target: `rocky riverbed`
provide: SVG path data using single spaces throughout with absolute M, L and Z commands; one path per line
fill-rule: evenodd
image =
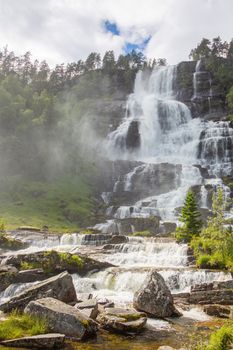
M 51 332 L 67 335 L 66 343 L 71 347 L 84 350 L 111 347 L 117 350 L 124 349 L 156 349 L 161 345 L 169 345 L 179 349 L 190 341 L 190 334 L 204 331 L 207 335 L 209 326 L 219 322 L 216 318 L 232 318 L 232 288 L 233 282 L 231 274 L 222 271 L 198 270 L 193 267 L 189 248 L 184 244 L 179 245 L 170 238 L 147 238 L 93 234 L 91 238 L 87 235 L 76 234 L 52 235 L 47 233 L 24 231 L 13 231 L 10 235 L 21 241 L 25 248 L 17 251 L 9 250 L 2 250 L 0 270 L 1 282 L 0 309 L 6 313 L 16 308 L 32 314 L 46 315 L 49 320 Z M 70 337 L 77 339 L 84 339 L 81 344 L 68 341 Z M 54 338 L 50 336 L 50 342 L 53 346 Z M 17 346 L 26 344 L 18 341 Z M 58 341 L 63 344 L 61 336 Z M 44 344 L 44 339 L 38 340 Z

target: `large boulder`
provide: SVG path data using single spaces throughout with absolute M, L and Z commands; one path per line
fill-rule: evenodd
M 97 320 L 103 328 L 117 332 L 122 333 L 136 333 L 141 331 L 144 327 L 147 321 L 147 318 L 145 314 L 137 311 L 133 309 L 109 308 L 105 308 L 103 312 L 98 315 Z
M 173 298 L 170 291 L 167 286 L 162 276 L 154 270 L 152 270 L 147 277 L 140 289 L 135 293 L 133 303 L 134 307 L 138 310 L 145 312 L 150 315 L 154 317 L 161 318 L 167 317 L 180 316 L 180 313 L 176 310 L 173 302 Z
M 10 340 L 2 341 L 1 344 L 10 348 L 13 347 L 21 348 L 40 349 L 55 349 L 62 348 L 64 344 L 65 336 L 66 335 L 60 334 L 42 334 L 44 335 L 39 335 L 21 338 L 14 339 Z
M 47 320 L 50 331 L 65 334 L 65 335 L 82 339 L 86 338 L 88 336 L 96 333 L 97 327 L 96 323 L 85 315 L 75 308 L 60 301 L 53 298 L 43 298 L 35 301 L 31 301 L 27 306 L 23 312 L 33 315 L 43 315 Z
M 76 301 L 76 294 L 71 275 L 64 271 L 63 273 L 45 280 L 25 290 L 21 293 L 13 297 L 8 301 L 1 305 L 0 306 L 0 310 L 5 312 L 9 312 L 14 309 L 23 310 L 28 303 L 33 300 L 39 299 L 45 297 L 52 297 L 67 303 Z

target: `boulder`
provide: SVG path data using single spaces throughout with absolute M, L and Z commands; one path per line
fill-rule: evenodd
M 174 305 L 173 298 L 170 291 L 165 283 L 163 278 L 156 270 L 152 270 L 149 274 L 141 287 L 134 295 L 133 306 L 134 304 L 135 309 L 145 312 L 150 315 L 154 317 L 160 318 L 176 316 L 180 316 L 180 313 L 176 309 Z
M 89 299 L 87 300 L 76 304 L 75 307 L 81 311 L 90 318 L 95 320 L 98 314 L 98 303 L 96 299 Z
M 205 305 L 203 309 L 205 313 L 211 316 L 222 318 L 231 318 L 232 316 L 232 307 L 228 306 L 219 305 L 213 304 L 215 305 Z
M 56 299 L 48 297 L 50 298 L 44 298 L 33 301 L 30 302 L 25 309 L 24 312 L 33 315 L 43 315 L 47 319 L 50 331 L 65 334 L 65 335 L 78 338 L 83 339 L 87 337 L 96 333 L 97 327 L 96 323 L 85 315 L 75 308 L 60 301 Z
M 136 333 L 141 331 L 144 327 L 147 321 L 147 318 L 145 314 L 132 309 L 110 308 L 105 308 L 103 312 L 98 315 L 97 320 L 104 329 L 113 330 L 111 331 L 122 333 Z
M 1 280 L 0 287 L 0 292 L 4 291 L 10 284 L 14 283 L 15 277 L 17 276 L 18 272 L 18 270 L 14 267 L 10 265 L 0 265 L 0 282 Z
M 0 249 L 3 250 L 17 250 L 24 249 L 28 247 L 28 244 L 25 243 L 19 240 L 12 237 L 8 234 L 1 234 L 0 237 Z
M 45 297 L 53 297 L 57 299 L 67 303 L 71 302 L 76 301 L 76 294 L 72 278 L 67 272 L 63 272 L 63 273 L 45 280 L 25 290 L 21 293 L 13 297 L 8 301 L 1 305 L 0 306 L 0 310 L 5 312 L 9 312 L 15 309 L 23 310 L 28 303 L 33 300 L 39 299 Z
M 64 344 L 65 337 L 66 336 L 62 334 L 58 334 L 54 333 L 55 334 L 46 334 L 27 337 L 14 339 L 10 340 L 2 341 L 1 344 L 10 348 L 11 347 L 18 347 L 38 349 L 55 349 L 62 348 Z

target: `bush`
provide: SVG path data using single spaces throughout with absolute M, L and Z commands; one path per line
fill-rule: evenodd
M 232 346 L 231 345 L 233 341 L 233 326 L 231 325 L 227 325 L 220 328 L 220 329 L 211 335 L 209 343 L 205 349 L 206 350 L 227 350 L 232 349 Z
M 45 318 L 30 315 L 26 314 L 21 315 L 16 312 L 10 314 L 8 319 L 0 322 L 0 339 L 3 340 L 12 339 L 21 337 L 26 336 L 30 336 L 47 333 L 49 331 L 47 322 L 46 322 Z
M 200 255 L 198 258 L 196 263 L 198 267 L 203 268 L 208 268 L 210 264 L 210 262 L 211 256 L 207 254 L 203 254 L 205 255 Z
M 225 224 L 224 214 L 225 206 L 225 201 L 222 190 L 218 189 L 217 193 L 213 195 L 213 217 L 210 217 L 207 224 L 207 227 L 202 230 L 199 237 L 194 237 L 191 242 L 191 246 L 194 250 L 194 254 L 197 259 L 197 265 L 202 267 L 223 269 L 224 268 L 233 271 L 233 236 L 231 231 L 225 228 L 224 224 Z

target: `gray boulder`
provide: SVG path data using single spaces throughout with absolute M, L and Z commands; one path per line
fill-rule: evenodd
M 98 315 L 97 320 L 104 329 L 113 330 L 111 331 L 122 333 L 136 333 L 141 332 L 147 322 L 147 318 L 145 314 L 132 309 L 110 308 L 105 308 L 103 312 Z
M 10 340 L 2 341 L 1 344 L 8 347 L 18 347 L 38 349 L 55 349 L 62 348 L 64 343 L 65 337 L 65 335 L 61 334 L 42 334 L 44 335 L 39 335 L 28 337 L 14 339 Z
M 23 312 L 33 315 L 42 315 L 46 318 L 48 322 L 49 328 L 52 332 L 56 332 L 64 334 L 68 336 L 84 339 L 88 336 L 96 333 L 97 327 L 96 323 L 85 315 L 75 308 L 60 301 L 53 298 L 45 298 L 35 301 L 31 301 L 27 306 Z
M 173 298 L 170 291 L 167 286 L 162 276 L 154 270 L 152 270 L 147 277 L 140 289 L 135 293 L 134 298 L 133 304 L 136 309 L 145 312 L 151 316 L 160 318 L 176 316 L 182 315 L 176 310 L 173 302 Z
M 64 271 L 63 273 L 45 280 L 25 290 L 21 293 L 13 297 L 8 301 L 0 306 L 0 310 L 5 312 L 9 312 L 14 309 L 23 310 L 30 301 L 46 297 L 52 297 L 67 303 L 76 301 L 76 294 L 71 275 Z

